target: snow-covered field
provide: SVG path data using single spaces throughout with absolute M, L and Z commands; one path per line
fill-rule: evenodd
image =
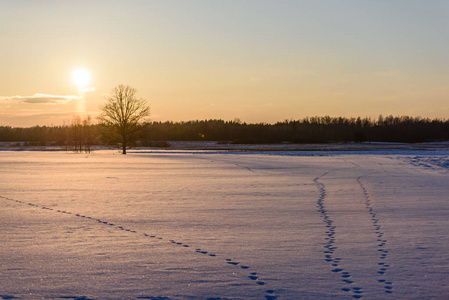
M 0 151 L 0 298 L 7 299 L 345 299 L 449 299 L 449 152 L 441 148 L 437 151 L 412 151 L 394 150 L 382 154 L 350 152 L 257 152 L 229 153 L 222 151 L 131 151 L 126 157 L 114 151 L 98 151 L 91 154 L 34 151 L 30 152 Z

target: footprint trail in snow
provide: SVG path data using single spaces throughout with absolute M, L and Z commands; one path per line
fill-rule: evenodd
M 192 247 L 188 244 L 164 237 L 154 234 L 142 233 L 120 225 L 103 220 L 81 214 L 68 211 L 64 210 L 56 209 L 36 204 L 31 202 L 27 202 L 14 199 L 2 196 L 0 198 L 6 200 L 33 207 L 54 212 L 68 215 L 72 215 L 76 217 L 81 218 L 88 219 L 104 225 L 113 227 L 119 230 L 125 231 L 134 234 L 140 234 L 151 239 L 166 240 L 173 245 L 182 247 L 188 249 L 192 249 L 195 247 Z M 234 266 L 239 268 L 243 271 L 250 270 L 251 267 L 236 261 L 230 258 L 225 258 L 224 261 L 226 264 Z M 266 282 L 261 279 L 260 278 L 257 272 L 249 272 L 247 278 L 252 282 L 260 286 L 266 285 Z M 217 259 L 220 255 L 199 248 L 195 248 L 192 252 L 211 257 L 216 257 Z M 265 290 L 265 299 L 270 300 L 274 300 L 278 298 L 275 294 L 275 290 L 271 289 Z
M 334 221 L 330 216 L 326 207 L 326 195 L 327 197 L 326 186 L 319 180 L 328 174 L 328 171 L 313 180 L 319 191 L 319 196 L 317 202 L 318 211 L 326 228 L 326 242 L 324 246 L 325 250 L 323 252 L 325 257 L 325 261 L 331 265 L 331 271 L 339 275 L 342 281 L 345 285 L 341 290 L 352 294 L 352 298 L 362 298 L 365 292 L 363 288 L 355 285 L 355 280 L 350 272 L 339 266 L 343 263 L 343 259 L 335 256 L 338 248 L 335 244 L 338 238 L 337 231 L 337 227 Z M 385 293 L 389 294 L 393 294 L 393 283 L 384 277 L 390 266 L 385 260 L 390 252 L 385 248 L 387 241 L 384 237 L 384 233 L 381 225 L 372 206 L 372 202 L 368 191 L 361 181 L 362 176 L 355 179 L 363 193 L 365 207 L 370 217 L 371 223 L 377 238 L 376 242 L 377 246 L 378 259 L 377 266 L 378 266 L 377 273 L 381 278 L 377 279 L 377 282 L 382 285 Z
M 317 201 L 317 207 L 324 224 L 326 228 L 326 243 L 324 247 L 325 249 L 323 252 L 325 256 L 325 261 L 331 264 L 332 269 L 331 270 L 333 273 L 338 274 L 341 280 L 345 284 L 341 291 L 351 292 L 353 298 L 361 298 L 363 293 L 363 289 L 361 287 L 355 286 L 350 272 L 340 267 L 343 258 L 335 257 L 335 252 L 339 248 L 335 246 L 336 238 L 336 231 L 337 227 L 335 226 L 333 221 L 327 212 L 325 201 L 327 193 L 326 192 L 325 186 L 322 182 L 318 181 L 323 177 L 327 175 L 327 172 L 316 178 L 315 177 L 314 181 L 317 186 L 319 190 L 319 197 Z
M 370 216 L 375 233 L 377 236 L 377 244 L 379 256 L 379 262 L 377 263 L 379 267 L 378 274 L 383 276 L 389 269 L 390 265 L 384 261 L 387 257 L 389 252 L 385 246 L 388 241 L 384 238 L 384 232 L 382 231 L 382 227 L 379 220 L 376 215 L 372 206 L 371 199 L 368 191 L 361 181 L 362 177 L 358 177 L 357 182 L 362 190 L 365 200 L 365 206 Z M 384 278 L 380 278 L 377 282 L 384 284 L 384 292 L 389 294 L 393 293 L 393 289 L 392 282 L 387 280 Z

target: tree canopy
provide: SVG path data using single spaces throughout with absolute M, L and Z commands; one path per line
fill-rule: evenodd
M 101 114 L 99 117 L 100 122 L 108 131 L 110 138 L 119 140 L 122 145 L 122 153 L 125 154 L 128 144 L 132 139 L 139 128 L 139 124 L 143 119 L 149 115 L 149 106 L 147 100 L 136 97 L 136 89 L 122 84 L 114 88 L 111 93 L 107 98 L 107 102 L 101 109 Z

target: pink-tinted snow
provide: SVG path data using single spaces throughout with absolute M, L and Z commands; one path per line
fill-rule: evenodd
M 113 151 L 97 151 L 90 155 L 59 152 L 24 152 L 2 151 L 0 155 L 0 297 L 7 299 L 237 299 L 414 299 L 449 299 L 449 217 L 449 181 L 448 156 L 423 153 L 401 155 L 400 151 L 387 155 L 342 155 L 310 156 L 192 152 L 175 151 L 133 152 L 125 156 Z

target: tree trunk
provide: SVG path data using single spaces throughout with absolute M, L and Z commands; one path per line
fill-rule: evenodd
M 127 142 L 126 137 L 123 137 L 122 146 L 122 154 L 125 154 L 126 156 L 126 150 Z

